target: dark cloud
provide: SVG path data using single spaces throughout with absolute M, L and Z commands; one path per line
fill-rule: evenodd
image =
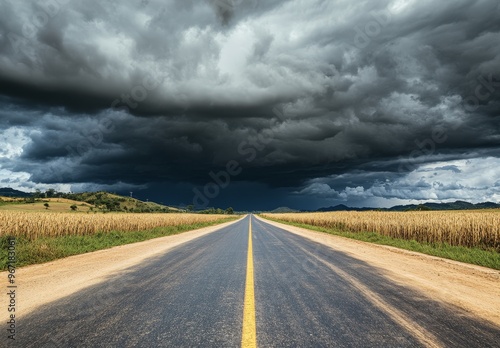
M 436 172 L 459 176 L 469 172 L 449 162 L 463 159 L 498 158 L 500 141 L 500 46 L 500 5 L 494 0 L 441 2 L 421 1 L 362 1 L 354 3 L 323 1 L 270 1 L 208 0 L 204 1 L 94 2 L 54 1 L 47 7 L 35 2 L 3 1 L 0 13 L 0 125 L 4 141 L 14 143 L 1 159 L 0 166 L 9 173 L 28 173 L 30 182 L 71 185 L 78 189 L 100 186 L 147 189 L 158 186 L 177 193 L 173 201 L 185 202 L 185 192 L 213 181 L 209 173 L 224 171 L 229 162 L 235 160 L 243 170 L 231 179 L 231 188 L 223 189 L 213 202 L 230 202 L 229 195 L 240 182 L 260 192 L 276 192 L 276 204 L 322 205 L 338 201 L 384 204 L 406 199 L 438 199 L 447 195 L 426 196 L 429 185 L 467 196 L 468 185 L 433 181 L 412 178 L 419 168 L 439 162 Z

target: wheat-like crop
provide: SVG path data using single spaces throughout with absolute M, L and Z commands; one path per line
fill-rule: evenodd
M 284 221 L 306 224 L 322 227 L 354 232 L 375 232 L 386 236 L 428 243 L 446 243 L 457 246 L 476 247 L 500 251 L 500 211 L 443 211 L 421 212 L 380 212 L 376 211 L 360 212 L 353 211 L 345 212 L 305 213 L 263 214 L 261 215 Z
M 49 212 L 26 212 L 0 211 L 0 237 L 4 236 L 23 237 L 33 240 L 42 237 L 52 237 L 72 235 L 91 235 L 99 232 L 122 231 L 138 231 L 151 229 L 160 227 L 186 225 L 216 221 L 229 216 L 225 215 L 210 215 L 177 213 L 165 214 L 128 214 L 118 213 L 96 214 L 80 214 Z

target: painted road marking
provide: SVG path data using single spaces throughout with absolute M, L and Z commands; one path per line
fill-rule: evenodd
M 248 243 L 247 266 L 245 290 L 244 302 L 243 325 L 242 342 L 241 346 L 244 348 L 249 347 L 256 347 L 256 330 L 255 307 L 254 284 L 253 250 L 252 243 L 252 232 L 251 215 L 249 221 Z

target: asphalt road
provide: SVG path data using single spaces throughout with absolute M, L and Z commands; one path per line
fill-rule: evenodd
M 162 255 L 126 271 L 112 279 L 46 306 L 19 321 L 16 344 L 0 340 L 1 345 L 25 347 L 239 347 L 242 343 L 242 332 L 248 329 L 248 318 L 243 322 L 243 310 L 255 313 L 256 342 L 259 347 L 420 347 L 427 346 L 460 347 L 500 347 L 500 329 L 470 316 L 463 310 L 434 301 L 422 294 L 391 282 L 370 265 L 327 247 L 282 230 L 252 217 L 253 271 L 253 298 L 245 300 L 245 287 L 248 283 L 247 272 L 250 216 L 239 222 L 179 246 Z

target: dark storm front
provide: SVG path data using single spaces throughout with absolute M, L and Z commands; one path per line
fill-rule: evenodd
M 225 189 L 230 185 L 232 177 L 236 177 L 242 173 L 243 169 L 241 164 L 241 160 L 231 159 L 226 164 L 223 170 L 218 172 L 210 171 L 209 176 L 212 181 L 207 183 L 203 186 L 203 191 L 195 187 L 193 190 L 194 195 L 192 204 L 196 207 L 203 208 L 207 207 L 211 199 L 216 198 L 220 193 L 221 189 Z M 272 126 L 256 136 L 249 136 L 240 142 L 237 148 L 238 153 L 247 163 L 251 163 L 256 160 L 259 153 L 266 149 L 266 145 L 271 144 L 275 134 Z M 285 115 L 283 111 L 273 107 L 272 112 L 280 122 L 285 121 Z M 274 120 L 271 124 L 276 125 L 278 121 Z

